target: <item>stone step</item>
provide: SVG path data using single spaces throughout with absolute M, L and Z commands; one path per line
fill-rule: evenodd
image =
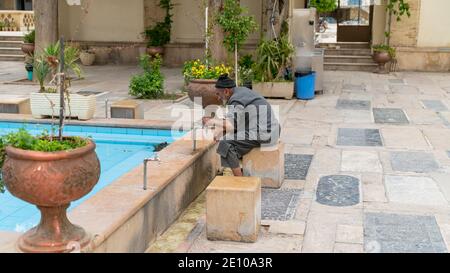
M 0 54 L 3 55 L 21 55 L 23 54 L 21 48 L 19 47 L 0 47 Z
M 14 55 L 0 54 L 0 61 L 22 61 L 22 63 L 25 59 L 25 56 L 23 55 Z
M 22 41 L 0 41 L 0 48 L 13 48 L 11 47 L 17 48 L 21 48 L 21 47 L 23 43 Z
M 350 55 L 346 56 L 338 55 L 326 55 L 324 58 L 324 62 L 327 63 L 374 63 L 372 57 L 373 56 L 366 56 Z
M 335 55 L 344 56 L 350 56 L 348 55 L 357 56 L 371 56 L 372 53 L 370 49 L 325 49 L 324 55 L 330 55 L 337 56 Z
M 18 41 L 22 42 L 23 40 L 23 36 L 19 36 L 15 35 L 11 36 L 12 35 L 1 35 L 0 33 L 0 41 Z
M 368 49 L 370 48 L 370 44 L 367 42 L 340 42 L 336 43 L 320 43 L 319 46 L 321 48 L 334 48 L 339 49 L 337 48 L 346 49 Z
M 377 68 L 379 66 L 375 63 L 324 63 L 324 70 L 331 71 L 361 71 L 374 72 Z

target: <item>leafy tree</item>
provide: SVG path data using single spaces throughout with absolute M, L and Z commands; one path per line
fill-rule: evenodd
M 309 7 L 314 7 L 316 8 L 318 13 L 322 13 L 331 12 L 337 9 L 337 1 L 335 0 L 310 0 L 309 5 L 311 6 Z
M 220 25 L 224 32 L 224 39 L 223 43 L 229 52 L 235 52 L 235 78 L 237 84 L 238 82 L 238 51 L 251 33 L 258 27 L 253 17 L 247 15 L 247 10 L 241 7 L 239 0 L 226 0 L 221 14 L 218 15 L 217 19 L 217 23 Z

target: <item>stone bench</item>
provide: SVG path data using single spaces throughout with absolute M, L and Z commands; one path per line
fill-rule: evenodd
M 140 102 L 136 100 L 121 100 L 123 101 L 114 102 L 111 106 L 111 118 L 130 119 L 143 119 L 144 117 L 144 111 L 142 102 Z
M 30 98 L 2 98 L 4 99 L 0 99 L 0 113 L 15 114 L 31 114 L 30 102 Z
M 246 242 L 256 242 L 259 233 L 261 218 L 261 183 L 260 178 L 252 177 L 227 177 L 217 176 L 207 189 L 206 198 L 206 219 L 207 239 L 212 240 Z
M 276 146 L 270 147 L 263 147 L 254 149 L 249 153 L 243 157 L 243 172 L 244 176 L 261 177 L 262 187 L 273 188 L 280 188 L 284 181 L 284 172 L 285 168 L 284 163 L 284 143 L 279 142 Z

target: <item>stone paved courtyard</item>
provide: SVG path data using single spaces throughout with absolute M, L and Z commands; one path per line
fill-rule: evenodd
M 300 190 L 293 219 L 263 219 L 260 237 L 257 243 L 213 242 L 206 239 L 204 218 L 200 211 L 195 231 L 185 238 L 182 248 L 165 248 L 164 236 L 148 251 L 207 252 L 369 252 L 447 252 L 450 248 L 450 111 L 450 74 L 412 73 L 394 73 L 388 75 L 354 72 L 325 72 L 325 94 L 311 101 L 297 101 L 283 118 L 284 123 L 282 137 L 286 145 L 286 180 L 279 194 L 288 189 Z M 274 203 L 278 209 L 282 203 L 293 205 L 290 198 L 274 197 L 265 194 L 263 190 L 263 207 Z
M 282 138 L 286 145 L 286 179 L 281 190 L 263 190 L 263 219 L 259 241 L 253 244 L 207 241 L 205 231 L 205 217 L 204 196 L 200 196 L 187 212 L 147 251 L 152 252 L 387 252 L 449 252 L 450 245 L 450 73 L 429 73 L 399 72 L 386 75 L 358 72 L 325 72 L 325 93 L 310 101 L 299 101 L 269 100 L 272 104 L 281 106 Z M 74 84 L 75 89 L 109 92 L 99 99 L 96 117 L 104 117 L 104 99 L 118 100 L 127 97 L 127 85 L 131 74 L 137 72 L 135 67 L 90 67 L 86 79 Z M 178 105 L 171 102 L 157 102 L 147 101 L 145 119 L 163 120 L 172 119 L 169 111 Z M 28 96 L 36 87 L 0 84 L 0 97 Z M 22 67 L 9 63 L 0 63 L 0 83 L 16 79 L 22 72 Z M 182 85 L 178 70 L 166 69 L 168 92 L 179 90 Z

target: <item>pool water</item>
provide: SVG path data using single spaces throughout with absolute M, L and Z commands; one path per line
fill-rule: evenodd
M 84 126 L 77 126 L 67 125 L 65 129 L 64 135 L 69 136 L 74 136 L 91 137 L 95 142 L 97 146 L 96 151 L 100 161 L 101 167 L 101 174 L 99 182 L 90 193 L 81 199 L 72 203 L 70 209 L 74 208 L 87 199 L 126 173 L 130 171 L 142 163 L 145 158 L 150 157 L 154 154 L 154 145 L 165 142 L 171 143 L 185 134 L 183 132 L 166 130 L 146 129 Z M 40 217 L 39 211 L 35 206 L 25 202 L 13 196 L 8 191 L 0 195 L 0 231 L 9 231 L 24 232 L 38 224 Z M 16 131 L 20 128 L 24 128 L 31 133 L 36 135 L 41 133 L 45 130 L 51 131 L 51 125 L 19 123 L 0 122 L 0 135 L 4 135 L 10 132 Z

